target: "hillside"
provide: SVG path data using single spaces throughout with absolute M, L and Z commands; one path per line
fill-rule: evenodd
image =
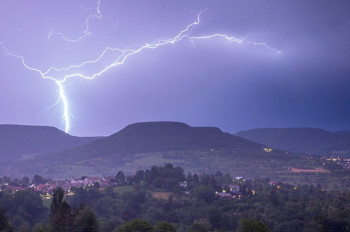
M 263 146 L 254 142 L 223 132 L 220 129 L 212 127 L 192 127 L 183 123 L 173 122 L 148 122 L 146 123 L 138 123 L 130 125 L 118 132 L 108 137 L 90 143 L 83 146 L 66 150 L 55 154 L 47 155 L 38 158 L 53 159 L 64 156 L 71 161 L 75 161 L 113 155 L 125 155 L 143 153 L 171 151 L 196 150 L 207 151 L 212 150 L 225 150 L 229 149 L 244 150 L 252 150 L 263 151 Z
M 0 161 L 2 162 L 11 160 L 14 161 L 35 156 L 40 154 L 51 153 L 70 148 L 83 145 L 96 140 L 96 137 L 78 137 L 72 136 L 63 132 L 54 127 L 40 126 L 7 125 L 0 125 Z
M 115 173 L 120 169 L 130 172 L 155 165 L 161 165 L 168 162 L 182 166 L 191 171 L 206 172 L 215 171 L 219 168 L 224 171 L 232 173 L 248 173 L 251 175 L 256 172 L 255 167 L 270 161 L 269 159 L 274 158 L 280 160 L 289 156 L 285 153 L 278 150 L 266 152 L 263 145 L 248 140 L 231 134 L 222 132 L 220 129 L 211 127 L 192 127 L 183 123 L 173 122 L 149 122 L 147 123 L 138 123 L 130 125 L 118 132 L 108 137 L 94 141 L 86 145 L 55 153 L 39 156 L 31 161 L 33 169 L 38 172 L 48 175 L 55 175 L 76 176 L 81 174 L 98 175 L 107 175 Z M 267 164 L 259 170 L 268 169 Z M 247 162 L 251 163 L 247 168 Z
M 236 135 L 265 145 L 271 147 L 293 152 L 298 152 L 321 155 L 335 155 L 350 156 L 350 132 L 348 131 L 330 132 L 322 129 L 308 128 L 270 128 L 266 129 L 256 129 L 238 132 Z

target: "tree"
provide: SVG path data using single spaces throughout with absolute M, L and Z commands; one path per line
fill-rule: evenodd
M 252 219 L 246 220 L 248 219 L 243 219 L 237 231 L 240 232 L 270 232 L 270 231 L 266 225 L 263 222 Z
M 35 225 L 33 229 L 33 232 L 50 232 L 50 228 L 46 225 L 41 223 L 39 223 Z
M 0 210 L 0 231 L 3 232 L 9 232 L 13 231 L 12 227 L 9 224 L 8 219 L 5 214 L 5 212 L 1 207 Z
M 205 226 L 198 223 L 194 223 L 194 225 L 193 223 L 189 231 L 190 232 L 206 232 L 208 231 Z
M 34 178 L 34 184 L 37 185 L 45 182 L 44 181 L 44 180 L 42 176 L 36 174 L 36 176 L 35 174 L 33 180 Z
M 176 228 L 171 224 L 165 221 L 158 221 L 155 226 L 154 228 L 154 232 L 176 232 Z
M 30 181 L 29 177 L 25 176 L 24 178 L 23 176 L 21 183 L 26 186 L 28 186 L 30 182 Z
M 145 173 L 145 182 L 151 186 L 158 188 L 164 189 L 169 191 L 173 191 L 178 188 L 178 182 L 186 180 L 185 179 L 184 171 L 183 169 L 179 167 L 175 167 L 174 168 L 172 164 L 167 164 L 163 167 L 156 166 L 152 166 L 151 170 L 147 170 Z
M 134 177 L 134 181 L 135 183 L 139 183 L 140 181 L 144 180 L 145 173 L 144 170 L 140 170 L 138 171 L 137 171 L 135 176 Z
M 50 223 L 54 232 L 68 231 L 69 227 L 68 219 L 70 215 L 70 207 L 68 203 L 64 200 L 64 191 L 60 186 L 53 191 L 53 197 L 52 202 L 50 206 Z
M 193 175 L 189 172 L 187 176 L 186 177 L 187 182 L 192 183 L 193 181 Z
M 99 182 L 95 182 L 94 185 L 95 188 L 100 188 L 100 183 Z
M 169 169 L 173 169 L 174 168 L 173 164 L 169 163 L 167 163 L 164 167 L 164 168 Z
M 116 180 L 118 184 L 119 185 L 121 186 L 126 184 L 125 177 L 124 173 L 122 171 L 118 171 L 117 175 L 116 176 Z
M 75 231 L 82 232 L 97 232 L 98 230 L 98 223 L 95 215 L 93 211 L 89 208 L 85 208 L 81 210 L 80 210 L 78 215 L 77 215 L 74 223 Z
M 193 177 L 193 182 L 196 184 L 200 183 L 199 182 L 199 178 L 198 174 L 194 174 Z
M 12 220 L 14 216 L 18 216 L 22 218 L 24 222 L 30 223 L 32 225 L 36 224 L 35 223 L 40 221 L 46 214 L 46 210 L 43 204 L 43 202 L 40 196 L 37 192 L 29 191 L 18 191 L 11 195 L 11 206 L 12 210 L 11 215 L 11 220 Z M 14 224 L 14 226 L 19 226 L 18 224 Z
M 153 232 L 153 228 L 147 221 L 138 219 L 132 219 L 132 220 L 125 224 L 117 228 L 117 232 Z
M 2 178 L 4 183 L 8 183 L 11 182 L 11 178 L 7 176 L 3 176 L 3 178 Z
M 220 177 L 224 176 L 222 175 L 224 174 L 220 171 L 217 171 L 215 174 L 215 176 Z
M 196 198 L 200 200 L 204 200 L 206 203 L 210 204 L 215 198 L 215 191 L 212 187 L 208 186 L 200 185 L 202 186 L 199 186 L 195 187 L 192 193 L 192 195 Z
M 272 204 L 274 207 L 278 207 L 280 203 L 278 196 L 275 189 L 272 189 L 269 195 L 269 200 Z

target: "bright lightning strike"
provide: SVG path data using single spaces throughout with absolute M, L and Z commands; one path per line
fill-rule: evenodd
M 257 46 L 262 46 L 278 54 L 282 54 L 282 51 L 275 49 L 269 46 L 265 43 L 261 42 L 252 42 L 247 40 L 247 37 L 242 38 L 238 38 L 230 36 L 228 36 L 224 34 L 220 34 L 216 33 L 217 34 L 214 34 L 206 36 L 186 36 L 186 37 L 194 40 L 194 39 L 198 40 L 203 39 L 209 39 L 217 37 L 220 37 L 233 42 L 240 43 L 244 43 Z
M 65 125 L 65 132 L 68 133 L 70 129 L 71 121 L 71 115 L 69 109 L 69 102 L 64 90 L 64 84 L 71 78 L 82 78 L 91 80 L 102 75 L 109 70 L 114 67 L 124 64 L 128 58 L 141 52 L 148 49 L 155 49 L 159 47 L 171 44 L 174 44 L 185 39 L 196 40 L 201 40 L 217 38 L 222 38 L 229 41 L 240 44 L 244 43 L 249 45 L 260 46 L 264 47 L 274 53 L 281 54 L 282 52 L 269 46 L 265 43 L 248 41 L 248 38 L 239 38 L 219 33 L 201 36 L 195 36 L 191 34 L 195 26 L 200 23 L 200 13 L 197 17 L 196 21 L 186 26 L 187 27 L 172 38 L 164 39 L 159 39 L 153 42 L 144 44 L 136 49 L 123 49 L 107 47 L 102 52 L 95 60 L 88 60 L 76 65 L 71 65 L 67 67 L 58 68 L 56 67 L 51 67 L 44 71 L 28 66 L 23 57 L 9 52 L 1 41 L 0 44 L 8 55 L 12 56 L 20 60 L 26 69 L 39 73 L 42 78 L 54 81 L 58 87 L 59 91 L 59 101 L 63 107 L 63 113 L 62 118 Z M 84 74 L 78 70 L 87 65 L 101 63 L 101 61 L 108 53 L 117 52 L 119 54 L 115 56 L 114 61 L 90 75 Z M 88 35 L 88 18 L 86 22 L 87 28 L 85 35 Z M 98 9 L 99 16 L 100 15 L 99 8 Z

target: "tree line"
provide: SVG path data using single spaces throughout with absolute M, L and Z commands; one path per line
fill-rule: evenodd
M 319 186 L 295 186 L 285 183 L 271 183 L 269 179 L 245 180 L 235 180 L 229 175 L 218 172 L 214 174 L 185 174 L 182 168 L 168 164 L 163 167 L 155 166 L 148 170 L 141 170 L 131 176 L 125 176 L 123 172 L 118 172 L 115 177 L 118 186 L 101 189 L 97 186 L 88 188 L 80 188 L 74 189 L 74 195 L 70 196 L 65 195 L 62 188 L 55 189 L 49 208 L 45 207 L 38 193 L 30 191 L 20 191 L 13 194 L 0 191 L 0 231 L 31 231 L 38 232 L 81 231 L 110 231 L 117 232 L 140 231 L 282 231 L 290 232 L 301 231 L 350 231 L 350 193 L 346 191 L 326 191 Z M 230 192 L 231 184 L 238 185 L 242 198 L 236 199 L 219 197 L 216 192 Z M 187 185 L 178 185 L 186 181 Z M 161 192 L 163 197 L 157 197 Z

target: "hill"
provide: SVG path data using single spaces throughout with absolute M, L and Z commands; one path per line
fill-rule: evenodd
M 293 152 L 299 152 L 320 155 L 331 155 L 350 156 L 350 131 L 341 131 L 333 133 L 322 129 L 310 128 L 269 128 L 265 129 L 256 129 L 238 132 L 235 135 L 263 144 L 267 146 Z
M 114 155 L 123 155 L 143 153 L 171 151 L 196 150 L 207 151 L 212 150 L 225 150 L 229 149 L 244 150 L 258 150 L 259 152 L 263 150 L 263 146 L 243 138 L 222 132 L 219 128 L 211 127 L 192 127 L 183 123 L 175 122 L 148 122 L 144 123 L 138 123 L 130 125 L 118 132 L 108 137 L 93 142 L 80 147 L 67 150 L 51 155 L 51 158 L 64 156 L 70 159 L 70 161 L 78 161 L 83 159 Z
M 145 123 L 138 123 L 130 125 L 118 132 L 108 137 L 97 140 L 85 145 L 50 154 L 39 156 L 33 159 L 30 166 L 36 170 L 31 170 L 31 173 L 38 172 L 46 176 L 75 177 L 81 175 L 108 175 L 115 174 L 119 169 L 129 173 L 139 169 L 147 168 L 153 165 L 162 165 L 169 162 L 175 165 L 180 165 L 189 171 L 196 172 L 215 172 L 219 169 L 223 172 L 227 172 L 235 174 L 248 174 L 252 176 L 265 171 L 269 171 L 267 163 L 272 159 L 282 160 L 290 156 L 284 152 L 277 150 L 265 151 L 265 146 L 231 134 L 223 132 L 218 128 L 210 127 L 192 127 L 183 123 L 175 122 L 149 122 Z M 288 169 L 281 165 L 277 168 Z M 293 158 L 297 162 L 295 156 Z M 256 168 L 258 165 L 260 169 Z
M 132 124 L 111 136 L 97 139 L 93 138 L 83 139 L 68 135 L 54 128 L 40 127 L 18 127 L 11 133 L 3 134 L 2 138 L 12 142 L 12 149 L 18 148 L 18 154 L 28 154 L 34 151 L 40 152 L 57 149 L 56 151 L 50 152 L 24 160 L 14 159 L 16 162 L 0 162 L 0 176 L 22 177 L 26 176 L 33 177 L 36 173 L 46 178 L 61 179 L 79 178 L 84 175 L 91 176 L 115 176 L 120 169 L 127 174 L 134 173 L 138 170 L 145 170 L 155 165 L 162 166 L 168 163 L 183 167 L 186 172 L 199 173 L 228 173 L 235 177 L 240 176 L 247 178 L 269 178 L 275 181 L 284 181 L 295 184 L 320 184 L 326 181 L 328 185 L 343 185 L 347 180 L 343 178 L 347 171 L 340 165 L 331 160 L 316 158 L 311 159 L 303 154 L 287 152 L 254 142 L 238 136 L 223 132 L 219 128 L 211 127 L 192 127 L 183 123 L 175 122 L 149 122 Z M 292 136 L 287 138 L 286 148 L 290 150 L 293 146 L 288 147 L 290 140 L 299 146 L 303 146 L 303 141 L 315 134 L 319 136 L 313 140 L 312 146 L 304 146 L 303 150 L 326 144 L 333 135 L 348 139 L 349 133 L 345 131 L 335 133 L 305 128 L 301 129 L 306 133 L 302 139 L 298 138 L 300 129 L 294 129 L 285 134 Z M 64 150 L 59 150 L 65 146 L 75 146 Z M 276 138 L 283 138 L 281 133 Z M 72 143 L 76 140 L 82 144 Z M 31 144 L 38 146 L 33 148 Z M 90 139 L 90 143 L 85 143 Z
M 12 161 L 16 162 L 17 160 L 29 158 L 40 154 L 51 153 L 86 144 L 97 139 L 96 137 L 76 137 L 68 134 L 53 127 L 41 126 L 8 125 L 0 125 L 0 162 L 8 161 Z

